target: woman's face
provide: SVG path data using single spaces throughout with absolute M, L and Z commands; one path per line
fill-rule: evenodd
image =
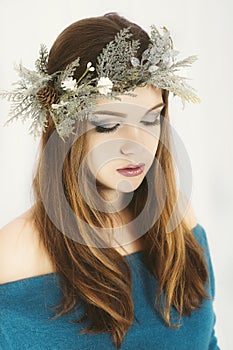
M 115 191 L 126 193 L 132 192 L 139 187 L 151 166 L 155 156 L 158 145 L 160 134 L 160 115 L 164 105 L 162 97 L 162 90 L 149 85 L 145 87 L 137 87 L 132 93 L 137 95 L 136 97 L 121 95 L 121 101 L 116 100 L 102 99 L 97 101 L 97 106 L 94 113 L 96 118 L 94 121 L 88 121 L 87 146 L 87 162 L 89 168 L 94 176 L 103 186 L 108 192 Z

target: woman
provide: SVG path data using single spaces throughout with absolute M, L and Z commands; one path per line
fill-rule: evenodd
M 36 134 L 42 129 L 39 161 L 33 182 L 35 202 L 30 210 L 1 229 L 0 238 L 0 259 L 1 348 L 6 349 L 179 349 L 219 349 L 214 332 L 215 317 L 212 304 L 214 296 L 214 279 L 205 230 L 197 223 L 191 208 L 187 211 L 187 201 L 177 190 L 171 153 L 168 108 L 169 91 L 188 101 L 199 102 L 194 92 L 176 73 L 179 68 L 190 65 L 194 60 L 192 56 L 183 61 L 175 62 L 176 53 L 168 30 L 164 26 L 162 34 L 153 26 L 151 37 L 137 25 L 114 13 L 110 13 L 103 16 L 81 20 L 66 28 L 58 37 L 48 54 L 43 46 L 34 73 L 19 66 L 21 80 L 17 90 L 3 95 L 11 98 L 16 109 L 14 117 L 21 115 L 32 118 L 31 132 Z

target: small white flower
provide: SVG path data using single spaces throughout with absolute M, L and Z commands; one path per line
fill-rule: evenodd
M 70 78 L 66 80 L 61 83 L 62 88 L 65 90 L 74 90 L 76 85 L 76 80 L 74 80 L 71 78 Z
M 53 104 L 51 105 L 52 109 L 56 109 L 55 110 L 60 108 L 60 107 L 64 106 L 68 104 L 68 101 L 64 102 L 66 101 L 61 101 L 61 102 L 57 104 Z
M 52 103 L 51 108 L 56 110 L 57 109 L 61 106 L 58 104 L 53 104 Z
M 95 69 L 96 68 L 92 67 L 92 62 L 88 62 L 87 65 L 87 69 L 90 71 L 94 71 Z
M 148 69 L 149 72 L 152 73 L 158 70 L 158 66 L 154 65 L 151 65 Z
M 111 93 L 113 85 L 112 81 L 107 77 L 101 77 L 98 82 L 97 87 L 99 91 L 100 94 L 108 95 L 106 94 Z
M 135 67 L 140 66 L 140 62 L 138 58 L 134 57 L 131 57 L 130 62 L 131 60 L 131 64 Z

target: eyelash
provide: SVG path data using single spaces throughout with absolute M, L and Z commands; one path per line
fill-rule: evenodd
M 118 122 L 117 124 L 110 128 L 106 128 L 102 126 L 98 125 L 96 126 L 95 130 L 100 133 L 109 132 L 114 132 L 112 131 L 117 130 L 120 125 Z M 155 121 L 151 122 L 146 121 L 142 122 L 145 123 L 143 124 L 148 126 L 159 125 L 160 123 L 160 118 L 159 118 L 161 114 L 159 114 L 159 116 Z

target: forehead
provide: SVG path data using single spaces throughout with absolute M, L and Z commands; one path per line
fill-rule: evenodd
M 138 87 L 129 93 L 132 93 L 137 96 L 131 96 L 124 94 L 120 95 L 121 101 L 117 100 L 110 100 L 106 98 L 100 99 L 97 100 L 96 111 L 102 110 L 106 108 L 108 110 L 111 108 L 112 111 L 124 111 L 129 108 L 131 109 L 135 107 L 148 110 L 158 104 L 163 102 L 162 95 L 162 90 L 154 87 L 150 85 L 148 85 L 144 87 Z

